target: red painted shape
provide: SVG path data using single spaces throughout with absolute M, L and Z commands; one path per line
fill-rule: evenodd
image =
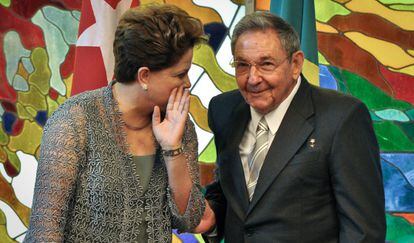
M 402 217 L 412 224 L 414 225 L 414 213 L 395 213 L 392 215 Z
M 391 71 L 381 65 L 380 70 L 381 74 L 385 77 L 387 81 L 391 86 L 394 92 L 393 97 L 394 95 L 394 98 L 408 102 L 414 105 L 414 76 L 412 76 L 405 74 Z
M 96 22 L 95 16 L 94 16 L 90 0 L 84 0 L 82 4 L 82 8 L 81 12 L 82 12 L 80 20 L 80 22 L 78 30 L 78 36 L 80 36 L 83 31 L 92 25 Z M 87 13 L 89 14 L 84 14 Z
M 54 6 L 61 9 L 68 10 L 66 9 L 73 10 L 80 10 L 80 5 L 81 7 L 82 0 L 52 0 L 54 1 L 46 0 L 20 0 L 18 1 L 11 1 L 11 4 L 12 3 L 10 7 L 14 12 L 23 17 L 26 18 L 30 19 L 37 11 L 45 6 Z
M 116 9 L 116 7 L 120 1 L 121 0 L 104 0 L 114 9 Z
M 6 80 L 7 79 L 2 79 L 2 77 L 0 77 L 0 101 L 5 101 L 9 102 L 14 103 L 17 101 L 17 94 L 15 90 L 10 86 Z M 0 65 L 0 70 L 4 70 L 4 66 L 2 65 Z M 3 73 L 4 72 L 0 72 L 1 73 Z M 0 74 L 2 76 L 4 75 Z
M 107 82 L 106 73 L 100 48 L 98 47 L 82 47 L 77 47 L 75 60 L 74 77 L 72 87 L 71 95 L 77 94 L 87 90 L 91 90 L 106 86 Z
M 22 132 L 24 124 L 24 121 L 23 120 L 18 118 L 14 123 L 12 127 L 12 131 L 11 134 L 12 136 L 16 136 L 20 134 Z
M 14 104 L 15 103 L 11 103 L 6 101 L 2 101 L 1 104 L 4 110 L 12 113 L 17 113 L 17 110 Z
M 8 176 L 13 177 L 17 176 L 18 174 L 18 173 L 17 169 L 13 166 L 9 160 L 10 159 L 7 159 L 4 164 L 4 168 Z
M 49 90 L 49 95 L 51 99 L 56 100 L 57 100 L 59 94 L 58 93 L 55 89 L 51 88 Z
M 61 64 L 60 69 L 61 76 L 64 78 L 66 78 L 72 74 L 73 72 L 75 56 L 76 45 L 70 45 L 69 48 L 69 50 L 63 63 Z

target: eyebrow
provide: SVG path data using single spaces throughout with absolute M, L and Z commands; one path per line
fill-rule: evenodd
M 178 72 L 172 74 L 172 76 L 176 77 L 189 72 L 190 68 L 187 69 L 186 67 L 186 69 L 178 71 Z
M 272 60 L 276 61 L 276 59 L 270 56 L 262 56 L 257 60 L 259 61 Z M 235 60 L 242 61 L 247 61 L 246 59 L 242 57 L 237 57 L 239 58 L 235 58 Z M 257 62 L 256 60 L 255 62 Z

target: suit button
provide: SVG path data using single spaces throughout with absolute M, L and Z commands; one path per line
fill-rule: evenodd
M 249 237 L 253 236 L 254 232 L 255 233 L 254 229 L 250 228 L 247 228 L 245 231 L 247 236 Z

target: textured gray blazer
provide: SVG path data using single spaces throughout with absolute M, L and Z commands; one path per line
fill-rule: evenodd
M 194 183 L 187 208 L 183 215 L 179 215 L 178 211 L 169 189 L 166 168 L 158 147 L 148 190 L 143 192 L 127 146 L 119 109 L 112 95 L 111 83 L 106 87 L 72 97 L 59 107 L 48 120 L 45 127 L 41 145 L 30 225 L 25 242 L 128 242 L 138 237 L 141 223 L 145 220 L 148 226 L 147 231 L 149 242 L 171 242 L 171 228 L 177 228 L 182 231 L 189 231 L 198 225 L 204 211 L 205 206 L 199 183 L 199 174 L 197 160 L 197 140 L 193 124 L 188 120 L 183 139 L 184 153 L 187 158 L 191 176 Z M 141 215 L 146 210 L 146 219 Z

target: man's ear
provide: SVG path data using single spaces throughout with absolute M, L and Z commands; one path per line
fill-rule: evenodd
M 304 54 L 302 51 L 298 51 L 294 53 L 293 53 L 291 62 L 292 74 L 292 79 L 296 80 L 299 77 L 301 72 L 302 72 L 302 68 L 304 63 Z
M 148 85 L 149 81 L 150 71 L 148 67 L 140 67 L 137 72 L 137 76 L 136 80 L 144 90 L 147 90 Z

